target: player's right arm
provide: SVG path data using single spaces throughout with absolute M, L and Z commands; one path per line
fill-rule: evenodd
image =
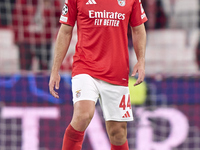
M 49 86 L 49 90 L 52 95 L 56 98 L 59 98 L 59 96 L 55 89 L 59 89 L 59 85 L 60 79 L 59 70 L 63 60 L 64 59 L 69 47 L 72 35 L 72 33 L 73 27 L 68 25 L 62 24 L 59 30 L 58 35 L 56 41 L 54 56 L 53 64 L 50 77 Z

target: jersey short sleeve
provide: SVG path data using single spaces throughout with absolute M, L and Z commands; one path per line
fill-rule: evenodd
M 132 11 L 131 13 L 129 22 L 132 27 L 138 26 L 139 25 L 147 21 L 148 20 L 145 13 L 142 5 L 141 0 L 135 0 L 134 4 L 133 5 Z
M 74 26 L 77 18 L 77 7 L 76 0 L 65 0 L 65 3 L 63 7 L 62 12 L 60 19 L 60 21 L 59 22 L 63 24 L 68 24 L 66 25 Z

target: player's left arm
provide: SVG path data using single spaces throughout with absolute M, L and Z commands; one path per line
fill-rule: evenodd
M 134 86 L 138 85 L 143 82 L 143 81 L 145 77 L 145 60 L 146 44 L 146 32 L 144 24 L 142 24 L 140 25 L 135 27 L 131 27 L 132 31 L 132 36 L 133 46 L 136 54 L 137 60 L 137 62 L 133 69 L 132 75 L 130 76 L 135 76 L 137 72 L 138 74 L 138 78 L 135 84 L 134 85 Z

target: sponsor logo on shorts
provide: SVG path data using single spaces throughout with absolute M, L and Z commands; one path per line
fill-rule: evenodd
M 130 115 L 128 111 L 126 111 L 126 112 L 122 117 L 122 118 L 126 118 L 130 117 Z
M 74 93 L 76 93 L 76 98 L 79 98 L 81 95 L 81 90 L 78 90 Z

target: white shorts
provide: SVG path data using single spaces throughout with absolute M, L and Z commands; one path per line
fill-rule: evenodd
M 76 103 L 77 101 L 86 100 L 90 100 L 95 102 L 96 103 L 98 98 L 103 112 L 104 117 L 106 121 L 110 120 L 117 121 L 132 121 L 133 119 L 132 110 L 130 100 L 129 90 L 128 86 L 124 86 L 114 85 L 104 81 L 94 78 L 89 75 L 85 74 L 81 74 L 74 76 L 72 79 L 72 87 L 73 99 L 73 103 Z

